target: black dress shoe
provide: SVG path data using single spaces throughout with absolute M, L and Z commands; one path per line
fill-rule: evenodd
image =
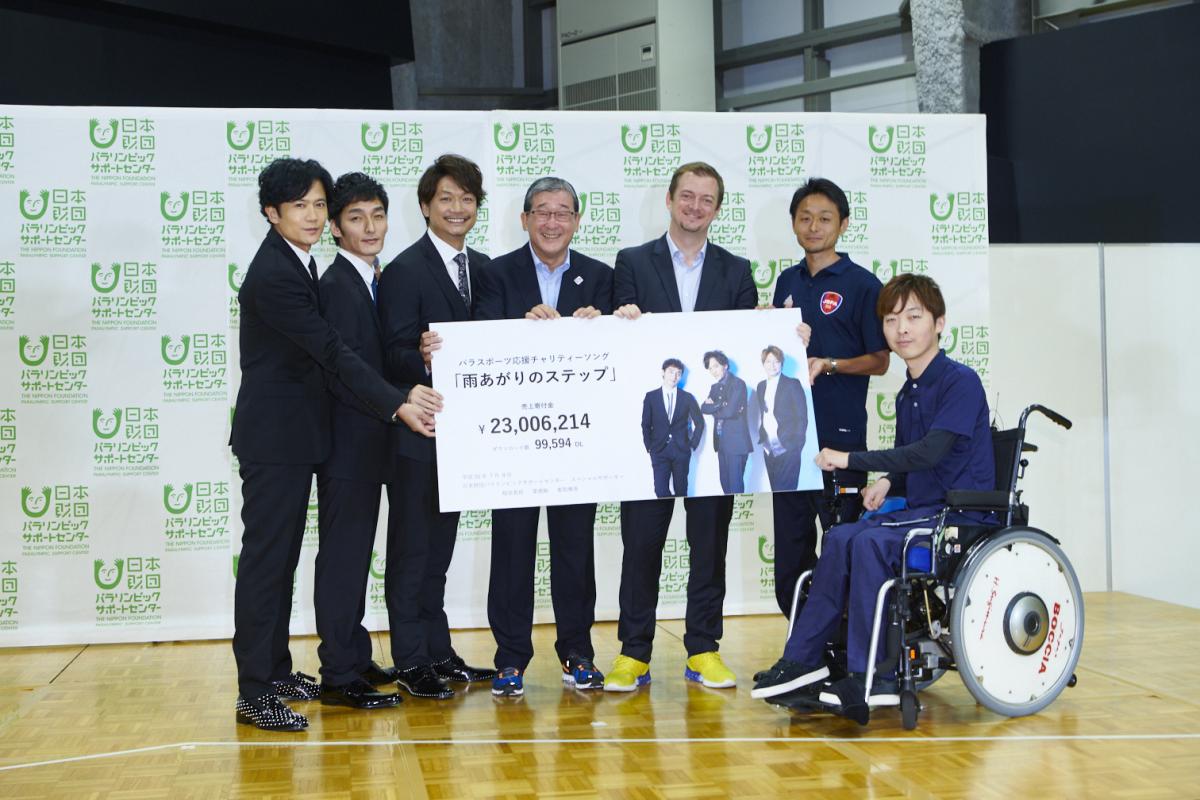
M 236 721 L 240 724 L 253 725 L 260 729 L 270 731 L 298 731 L 306 729 L 308 725 L 306 717 L 293 711 L 274 694 L 269 694 L 248 700 L 239 695 L 236 702 Z
M 320 693 L 320 687 L 314 677 L 300 672 L 294 672 L 285 678 L 272 682 L 277 697 L 298 700 L 309 700 L 316 699 Z
M 383 667 L 372 660 L 367 668 L 362 671 L 361 675 L 362 679 L 374 686 L 381 686 L 393 683 L 396 679 L 396 669 L 393 667 Z
M 438 676 L 431 665 L 422 665 L 414 667 L 397 670 L 396 680 L 400 688 L 406 691 L 414 697 L 438 699 L 447 699 L 453 697 L 455 693 L 453 689 L 445 684 Z
M 455 655 L 433 665 L 438 677 L 444 680 L 459 682 L 475 682 L 490 681 L 497 677 L 497 670 L 473 667 L 466 664 L 461 657 Z
M 375 691 L 373 686 L 364 680 L 358 679 L 348 684 L 339 686 L 332 686 L 322 683 L 320 690 L 320 700 L 323 705 L 340 705 L 360 709 L 366 709 L 389 708 L 397 705 L 402 701 L 397 693 L 384 693 Z

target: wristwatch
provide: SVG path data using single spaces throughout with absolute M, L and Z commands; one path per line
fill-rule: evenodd
M 834 358 L 829 358 L 829 368 L 826 374 L 831 375 L 837 374 L 838 368 L 838 359 Z

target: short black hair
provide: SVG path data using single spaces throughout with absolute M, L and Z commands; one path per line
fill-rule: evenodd
M 329 220 L 340 225 L 340 215 L 349 205 L 359 202 L 365 202 L 378 199 L 387 213 L 389 202 L 385 187 L 363 172 L 349 172 L 338 177 L 329 196 L 328 209 Z M 340 245 L 340 238 L 335 236 L 334 240 Z
M 330 173 L 318 161 L 289 158 L 280 158 L 271 162 L 258 176 L 260 213 L 266 218 L 266 208 L 271 207 L 278 209 L 281 205 L 301 199 L 306 195 L 315 181 L 322 183 L 327 200 L 331 195 L 333 182 Z
M 848 200 L 844 191 L 836 184 L 830 180 L 823 178 L 810 178 L 793 195 L 789 208 L 789 219 L 794 221 L 797 208 L 806 197 L 814 194 L 823 195 L 836 205 L 839 215 L 839 221 L 848 219 L 850 214 Z
M 477 206 L 482 206 L 487 194 L 483 188 L 483 178 L 481 170 L 476 163 L 460 155 L 449 153 L 440 156 L 425 170 L 418 182 L 417 191 L 419 203 L 427 205 L 431 204 L 437 191 L 438 184 L 442 178 L 448 177 L 465 192 L 474 196 Z
M 729 365 L 728 357 L 721 351 L 715 350 L 706 352 L 703 357 L 703 363 L 705 368 L 708 368 L 710 360 L 714 359 L 727 368 Z
M 682 375 L 685 370 L 684 364 L 678 358 L 668 358 L 663 362 L 662 367 L 663 372 L 670 367 L 674 367 L 678 369 Z

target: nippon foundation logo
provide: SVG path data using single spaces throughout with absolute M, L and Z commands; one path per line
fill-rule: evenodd
M 19 630 L 19 570 L 18 563 L 12 559 L 2 559 L 0 563 L 0 630 Z
M 292 156 L 292 124 L 290 120 L 274 118 L 254 119 L 240 118 L 226 121 L 225 128 L 226 162 L 226 175 L 229 187 L 251 187 L 257 185 L 257 177 L 268 164 L 277 159 Z
M 755 496 L 748 494 L 734 496 L 734 504 L 730 524 L 730 530 L 752 533 L 755 526 Z
M 903 274 L 927 274 L 929 270 L 929 264 L 927 259 L 919 257 L 906 257 L 908 258 L 885 259 L 872 259 L 871 264 L 871 271 L 882 283 L 886 283 L 894 277 Z
M 491 512 L 487 510 L 467 510 L 460 514 L 457 532 L 458 541 L 486 541 L 491 539 Z
M 156 168 L 157 124 L 155 120 L 143 117 L 124 117 L 105 119 L 93 118 L 88 121 L 87 128 L 88 140 L 91 146 L 89 161 L 90 178 L 92 186 L 138 186 L 151 185 L 155 182 Z
M 21 516 L 20 536 L 23 556 L 36 556 L 74 555 L 87 552 L 89 546 L 90 490 L 86 484 L 48 484 L 37 488 L 27 485 L 19 489 L 17 500 Z
M 162 498 L 164 510 L 163 533 L 167 552 L 200 551 L 228 548 L 230 541 L 230 483 L 226 481 L 190 481 L 179 486 L 169 483 L 163 485 Z
M 557 142 L 554 122 L 528 120 L 509 123 L 494 123 L 492 137 L 495 148 L 495 170 L 497 185 L 504 187 L 526 187 L 533 179 L 555 173 Z
M 222 332 L 198 332 L 175 335 L 164 334 L 160 337 L 159 354 L 164 365 L 161 375 L 164 402 L 185 402 L 226 401 L 228 397 L 228 337 Z
M 386 556 L 373 549 L 369 565 L 369 578 L 367 590 L 367 601 L 369 610 L 374 613 L 386 612 Z
M 109 263 L 92 262 L 89 268 L 90 289 L 92 294 L 90 308 L 92 330 L 144 330 L 156 328 L 158 322 L 157 305 L 157 279 L 158 265 L 153 262 L 129 260 Z
M 129 406 L 107 409 L 93 408 L 91 414 L 93 474 L 97 476 L 156 476 L 159 471 L 160 456 L 159 449 L 160 426 L 158 409 L 154 407 Z
M 690 568 L 690 546 L 685 539 L 667 538 L 663 547 L 661 576 L 659 585 L 660 601 L 678 602 L 686 599 L 686 590 Z
M 896 403 L 894 394 L 883 392 L 876 392 L 874 405 L 869 407 L 874 425 L 868 427 L 874 427 L 875 436 L 874 440 L 876 449 L 886 449 L 891 447 L 895 439 L 896 425 Z
M 236 330 L 240 328 L 240 304 L 238 297 L 242 284 L 245 278 L 245 270 L 237 263 L 231 262 L 226 265 L 226 281 L 229 289 L 228 302 L 228 326 L 230 330 Z
M 393 121 L 389 122 L 362 122 L 359 128 L 359 139 L 363 152 L 360 170 L 387 185 L 415 186 L 424 169 L 425 143 L 425 123 Z
M 23 188 L 18 192 L 19 232 L 19 254 L 23 257 L 54 257 L 67 258 L 84 257 L 87 245 L 87 191 L 77 187 L 58 187 L 54 188 Z
M 596 511 L 594 533 L 596 537 L 620 537 L 620 503 L 598 503 Z
M 549 541 L 537 541 L 534 575 L 534 587 L 535 609 L 547 609 L 551 607 L 551 577 L 550 566 L 551 562 Z
M 162 620 L 163 588 L 161 559 L 153 554 L 109 558 L 95 558 L 92 565 L 92 578 L 96 588 L 94 606 L 97 626 L 135 626 L 159 624 Z
M 317 486 L 315 476 L 310 485 L 309 499 L 306 507 L 305 524 L 302 542 L 302 546 L 308 548 L 317 548 L 319 544 L 319 511 Z
M 16 477 L 17 463 L 17 443 L 18 437 L 17 410 L 13 408 L 0 408 L 0 479 Z
M 990 379 L 991 372 L 990 353 L 990 325 L 972 322 L 955 326 L 949 326 L 944 330 L 939 343 L 948 356 L 972 368 L 985 383 Z
M 760 126 L 746 125 L 745 142 L 747 149 L 747 174 L 750 187 L 780 187 L 793 188 L 802 182 L 805 174 L 806 145 L 804 124 L 799 123 L 774 123 Z
M 0 185 L 12 185 L 15 181 L 16 132 L 16 120 L 11 116 L 0 114 Z
M 163 221 L 160 227 L 161 254 L 163 258 L 210 258 L 224 256 L 226 239 L 225 218 L 225 193 L 219 190 L 199 189 L 182 189 L 174 191 L 161 191 L 159 197 L 159 211 Z
M 869 192 L 844 188 L 850 207 L 849 221 L 846 231 L 839 236 L 837 245 L 838 249 L 847 252 L 863 252 L 870 242 L 870 211 Z
M 619 129 L 619 139 L 622 149 L 622 168 L 625 187 L 641 187 L 665 185 L 682 161 L 682 127 L 675 123 L 655 123 L 632 122 L 622 124 Z
M 8 260 L 0 260 L 0 331 L 12 331 L 15 323 L 15 313 L 17 294 L 17 285 L 16 266 L 15 262 Z
M 18 335 L 17 346 L 21 369 L 19 380 L 21 402 L 27 404 L 74 404 L 86 402 L 88 385 L 88 348 L 87 337 L 79 334 L 57 333 Z
M 988 250 L 988 220 L 986 195 L 982 192 L 958 191 L 941 193 L 934 192 L 929 195 L 928 207 L 930 216 L 930 238 L 933 255 L 986 255 Z
M 722 204 L 709 228 L 708 239 L 738 255 L 746 256 L 747 247 L 747 213 L 745 191 L 731 190 L 726 192 Z
M 623 218 L 621 193 L 615 186 L 607 189 L 579 190 L 579 225 L 572 240 L 572 247 L 580 250 L 600 260 L 611 261 L 621 247 Z
M 922 187 L 926 185 L 928 170 L 926 150 L 926 131 L 923 125 L 905 124 L 869 124 L 866 131 L 866 140 L 869 150 L 869 163 L 870 185 L 874 187 Z
M 488 247 L 490 226 L 490 211 L 487 205 L 478 206 L 475 224 L 466 236 L 466 244 L 472 248 L 485 252 L 491 248 Z
M 757 572 L 759 592 L 759 599 L 770 599 L 774 597 L 775 581 L 774 573 L 775 551 L 774 542 L 765 535 L 760 534 L 757 538 L 757 554 L 759 561 Z

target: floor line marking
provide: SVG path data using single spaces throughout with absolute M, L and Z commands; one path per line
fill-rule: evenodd
M 0 766 L 0 772 L 176 749 L 264 747 L 291 748 L 324 747 L 472 746 L 571 745 L 692 744 L 733 744 L 760 743 L 793 744 L 926 744 L 983 742 L 991 743 L 1148 741 L 1163 740 L 1200 740 L 1200 732 L 1172 734 L 1162 733 L 1138 734 L 966 736 L 789 737 L 725 737 L 703 738 L 681 737 L 647 738 L 513 739 L 459 739 L 338 741 L 334 740 L 290 742 L 271 742 L 207 741 L 181 742 L 18 764 Z

